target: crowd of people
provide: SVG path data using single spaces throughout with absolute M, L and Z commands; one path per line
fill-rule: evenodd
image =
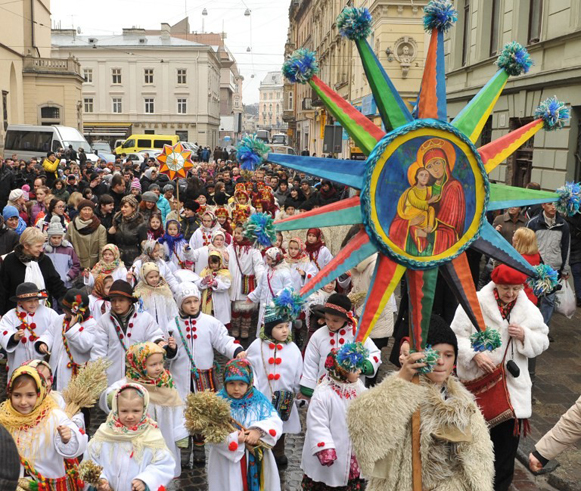
M 0 344 L 7 358 L 7 400 L 0 405 L 0 423 L 14 439 L 19 456 L 11 470 L 38 483 L 38 490 L 83 490 L 75 459 L 90 461 L 102 467 L 95 490 L 160 491 L 192 465 L 208 465 L 209 490 L 281 490 L 279 470 L 286 468 L 285 435 L 306 432 L 301 462 L 304 490 L 412 490 L 412 418 L 418 408 L 421 412 L 422 477 L 425 489 L 504 491 L 510 488 L 520 435 L 526 434 L 532 406 L 535 359 L 549 347 L 549 328 L 555 305 L 555 292 L 536 298 L 522 273 L 472 254 L 473 275 L 486 325 L 499 331 L 503 346 L 491 353 L 475 353 L 469 342 L 475 327 L 442 281 L 438 288 L 427 342 L 439 353 L 433 372 L 425 374 L 424 353 L 410 353 L 405 283 L 399 312 L 393 295 L 378 318 L 377 325 L 364 343 L 355 342 L 355 332 L 378 256 L 372 256 L 308 297 L 297 314 L 280 307 L 279 299 L 303 288 L 359 230 L 359 226 L 279 232 L 272 246 L 260 245 L 248 230 L 258 215 L 280 220 L 350 197 L 355 190 L 267 163 L 253 172 L 241 170 L 232 153 L 202 149 L 187 178 L 171 182 L 153 158 L 138 164 L 121 156 L 114 162 L 91 162 L 77 153 L 53 154 L 26 163 L 15 156 L 4 160 L 0 169 Z M 490 222 L 532 264 L 549 263 L 565 282 L 571 271 L 581 293 L 581 219 L 563 219 L 551 203 L 523 210 L 511 208 Z M 108 419 L 89 436 L 90 412 L 86 407 L 69 416 L 63 393 L 87 362 L 108 359 L 107 387 L 97 403 Z M 203 433 L 189 431 L 184 411 L 189 395 L 210 391 L 229 403 L 233 429 L 222 441 L 207 443 Z M 510 359 L 517 368 L 505 376 L 511 410 L 498 420 L 487 421 L 466 386 L 494 371 Z M 546 440 L 531 455 L 531 468 L 538 470 L 563 447 L 563 433 L 579 436 L 579 407 L 552 434 L 562 445 Z M 395 338 L 390 360 L 400 369 L 378 380 L 383 350 Z M 307 405 L 306 428 L 300 422 L 298 405 Z M 230 360 L 222 369 L 216 364 L 215 351 Z M 419 385 L 411 382 L 421 372 Z

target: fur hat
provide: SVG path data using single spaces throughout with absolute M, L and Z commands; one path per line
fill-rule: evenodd
M 456 359 L 458 355 L 458 342 L 455 334 L 446 321 L 437 315 L 431 315 L 429 329 L 427 339 L 427 344 L 433 346 L 437 344 L 443 343 L 452 345 L 454 348 Z
M 199 203 L 193 200 L 186 200 L 184 204 L 184 209 L 186 209 L 196 212 L 198 211 L 200 207 Z
M 508 266 L 501 264 L 495 268 L 492 272 L 491 277 L 492 281 L 497 285 L 523 285 L 527 279 L 526 275 Z
M 47 232 L 48 237 L 61 235 L 59 236 L 64 236 L 65 232 L 64 228 L 59 217 L 57 216 L 52 216 L 50 223 L 48 227 Z
M 127 195 L 122 198 L 120 202 L 121 206 L 126 203 L 130 205 L 132 208 L 137 209 L 138 205 L 138 202 L 136 198 L 132 195 Z
M 323 311 L 330 314 L 345 318 L 346 320 L 350 320 L 348 314 L 351 310 L 352 306 L 351 300 L 345 295 L 339 293 L 335 293 L 330 295 L 325 304 Z
M 183 282 L 179 284 L 178 291 L 175 296 L 175 298 L 177 305 L 180 310 L 183 302 L 186 298 L 193 297 L 200 299 L 201 298 L 199 290 L 197 286 L 192 282 Z
M 77 210 L 80 211 L 84 208 L 87 207 L 92 208 L 90 209 L 94 210 L 95 206 L 94 202 L 90 200 L 86 199 L 80 200 L 77 206 Z
M 17 286 L 15 296 L 10 297 L 10 302 L 16 302 L 36 298 L 40 299 L 47 298 L 47 295 L 37 287 L 37 285 L 31 282 L 24 282 Z
M 122 297 L 130 299 L 133 303 L 137 301 L 133 294 L 134 293 L 133 288 L 127 281 L 123 280 L 116 280 L 111 286 L 107 299 L 110 300 L 114 297 Z

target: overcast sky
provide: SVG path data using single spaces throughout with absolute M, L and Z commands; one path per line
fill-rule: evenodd
M 279 70 L 283 61 L 284 45 L 287 37 L 289 0 L 51 0 L 52 22 L 60 22 L 60 28 L 80 27 L 83 34 L 98 34 L 121 33 L 122 28 L 135 26 L 150 29 L 159 29 L 162 21 L 173 25 L 188 15 L 192 31 L 201 31 L 203 17 L 205 32 L 227 32 L 226 44 L 235 57 L 245 79 L 243 101 L 246 104 L 258 102 L 258 89 L 260 82 L 268 71 Z M 207 16 L 200 15 L 205 7 L 208 12 Z M 243 15 L 248 7 L 251 12 L 250 16 Z M 252 48 L 251 53 L 246 52 L 248 47 Z

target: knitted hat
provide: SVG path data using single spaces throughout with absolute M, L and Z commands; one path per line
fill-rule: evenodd
M 264 318 L 264 333 L 268 338 L 272 338 L 272 330 L 276 325 L 290 321 L 279 309 L 276 309 L 275 305 L 272 301 L 270 304 L 266 306 Z
M 160 272 L 159 268 L 155 262 L 146 262 L 142 265 L 141 270 L 141 277 L 145 280 L 146 277 L 150 272 L 155 271 Z
M 157 203 L 158 199 L 157 195 L 152 191 L 148 191 L 142 194 L 142 201 L 145 202 Z
M 458 344 L 456 336 L 454 332 L 443 318 L 437 315 L 432 315 L 430 319 L 430 324 L 427 339 L 427 344 L 433 346 L 437 344 L 443 343 L 452 345 L 454 348 L 456 359 L 458 354 Z
M 335 293 L 330 295 L 326 302 L 324 306 L 324 312 L 327 313 L 348 319 L 349 319 L 348 313 L 351 311 L 352 305 L 351 301 L 346 295 Z
M 108 296 L 106 300 L 110 300 L 114 297 L 122 297 L 130 299 L 132 302 L 136 302 L 138 300 L 133 295 L 133 289 L 131 285 L 127 281 L 123 280 L 116 280 L 111 286 Z
M 181 282 L 178 287 L 178 291 L 175 296 L 175 298 L 177 305 L 180 310 L 183 302 L 186 298 L 193 297 L 200 299 L 201 298 L 199 290 L 197 286 L 192 282 Z
M 160 186 L 158 184 L 154 183 L 153 183 L 149 185 L 148 190 L 154 192 L 152 191 L 160 190 Z
M 84 289 L 69 289 L 61 301 L 61 305 L 69 310 L 74 314 L 78 314 L 79 313 L 83 314 L 88 311 L 89 307 L 89 297 Z
M 92 181 L 93 181 L 99 177 L 99 174 L 96 172 L 94 172 L 90 174 L 89 180 Z
M 137 209 L 138 205 L 137 199 L 132 195 L 127 195 L 122 198 L 120 202 L 121 206 L 126 203 L 130 205 L 132 208 Z
M 140 182 L 138 178 L 133 178 L 133 179 L 130 186 L 131 189 L 137 189 L 140 191 L 142 190 Z
M 24 191 L 21 189 L 14 189 L 10 192 L 8 200 L 13 202 L 19 199 L 24 196 Z
M 174 187 L 170 184 L 166 184 L 163 188 L 163 193 L 164 193 L 172 191 L 172 192 L 174 191 Z
M 47 232 L 48 237 L 55 236 L 62 236 L 65 234 L 65 230 L 61 222 L 61 219 L 57 216 L 52 216 L 50 223 L 48 227 Z
M 0 425 L 0 462 L 2 462 L 2 466 L 0 466 L 0 490 L 15 490 L 18 484 L 20 469 L 20 462 L 18 449 L 12 437 L 8 431 L 4 426 Z
M 2 212 L 4 220 L 8 220 L 10 218 L 19 216 L 19 213 L 16 207 L 12 206 L 5 206 Z
M 80 200 L 77 206 L 77 210 L 80 211 L 84 208 L 87 207 L 92 208 L 90 209 L 94 210 L 95 206 L 94 202 L 90 200 L 86 199 Z
M 47 298 L 47 295 L 39 289 L 37 285 L 31 282 L 25 282 L 18 285 L 16 289 L 15 295 L 10 298 L 10 302 L 15 302 L 23 300 L 27 300 L 36 298 L 40 299 Z
M 495 268 L 492 272 L 491 277 L 492 281 L 497 285 L 521 285 L 525 283 L 527 279 L 526 275 L 508 266 L 501 264 Z

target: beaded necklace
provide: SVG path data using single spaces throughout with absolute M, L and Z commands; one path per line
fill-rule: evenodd
M 24 311 L 17 311 L 16 315 L 21 322 L 20 330 L 21 328 L 30 332 L 30 335 L 28 339 L 25 335 L 20 340 L 23 345 L 29 340 L 32 342 L 36 341 L 39 338 L 34 331 L 36 328 L 36 323 L 32 322 L 29 325 L 26 319 L 29 314 L 33 318 L 35 313 L 30 314 Z
M 122 329 L 117 320 L 110 312 L 110 317 L 112 322 L 114 326 L 119 340 L 124 350 L 127 351 L 127 347 L 124 341 L 123 342 L 124 337 L 131 338 L 131 331 L 133 327 L 133 322 L 128 322 L 127 327 L 126 334 L 123 334 Z M 137 312 L 134 312 L 132 319 L 135 319 L 137 315 Z

